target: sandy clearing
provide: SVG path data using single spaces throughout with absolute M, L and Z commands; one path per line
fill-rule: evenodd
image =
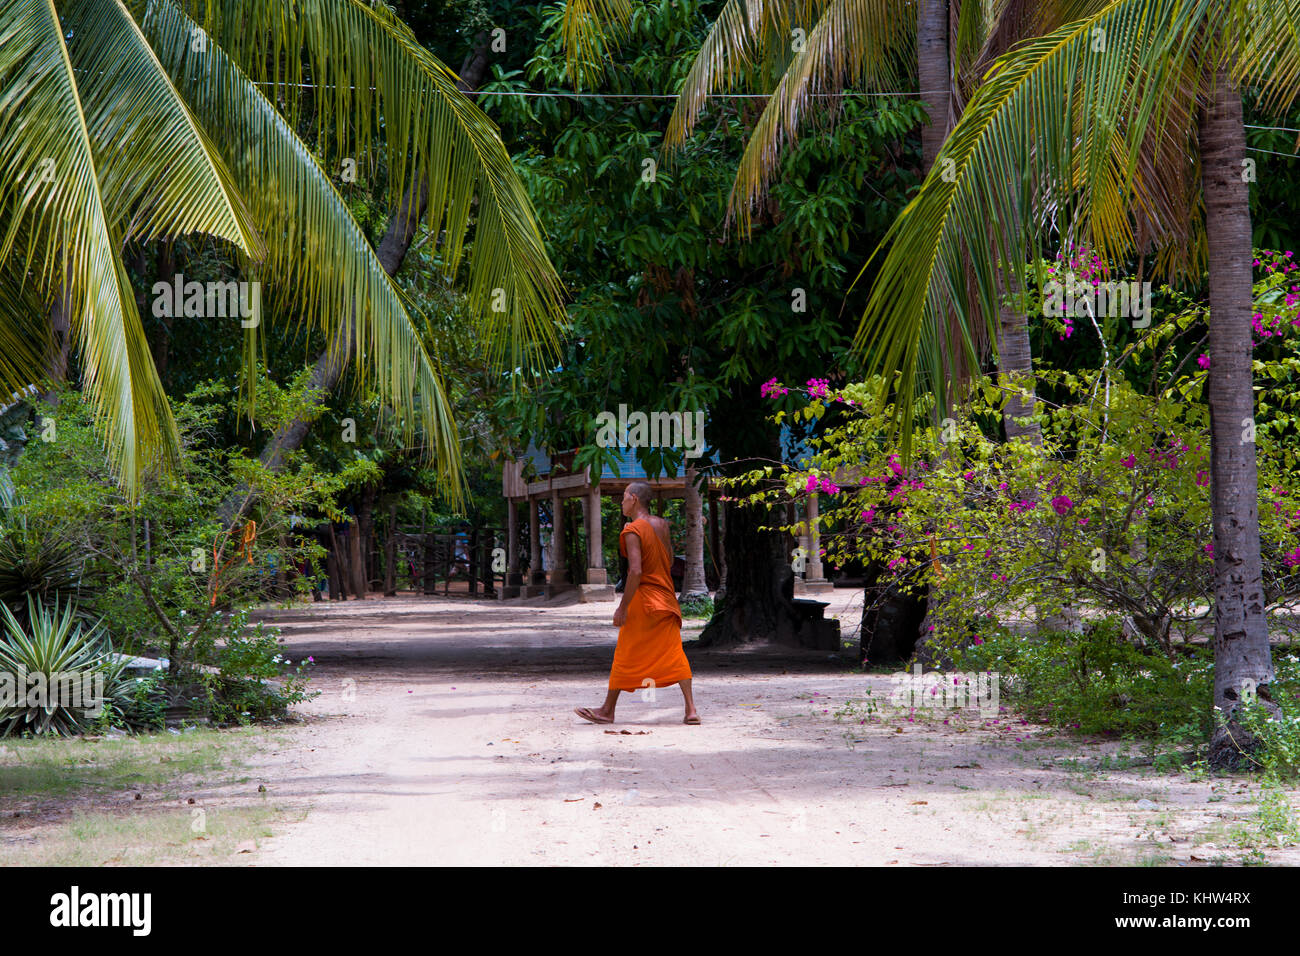
M 1061 765 L 1062 758 L 1092 760 L 1122 747 L 1057 737 L 1003 713 L 995 724 L 974 712 L 843 714 L 846 701 L 888 700 L 889 676 L 852 673 L 850 660 L 813 652 L 708 653 L 688 648 L 703 725 L 684 727 L 678 689 L 659 690 L 653 702 L 624 694 L 613 729 L 587 724 L 572 714 L 572 707 L 600 703 L 615 639 L 611 604 L 543 606 L 404 597 L 273 612 L 293 660 L 312 655 L 318 698 L 302 708 L 309 721 L 288 729 L 295 746 L 257 756 L 252 766 L 276 803 L 306 809 L 306 818 L 241 859 L 261 865 L 679 865 L 917 865 L 1199 862 L 1242 854 L 1224 845 L 1223 828 L 1252 808 L 1249 785 L 1136 771 L 1087 773 Z M 854 593 L 837 590 L 831 601 L 852 630 Z M 1271 852 L 1274 862 L 1297 862 L 1296 850 Z M 1137 809 L 1138 798 L 1155 802 L 1156 810 Z

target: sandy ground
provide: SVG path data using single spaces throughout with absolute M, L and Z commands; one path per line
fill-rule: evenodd
M 710 653 L 688 648 L 703 725 L 684 726 L 680 691 L 660 688 L 653 702 L 624 694 L 613 728 L 585 723 L 571 709 L 601 703 L 615 640 L 611 604 L 530 605 L 405 597 L 271 612 L 283 629 L 290 659 L 315 658 L 313 685 L 323 694 L 301 708 L 308 720 L 287 730 L 295 746 L 256 757 L 252 767 L 275 803 L 300 808 L 305 816 L 240 861 L 259 865 L 448 864 L 453 865 L 828 864 L 909 865 L 1235 862 L 1242 854 L 1225 843 L 1225 831 L 1253 809 L 1247 784 L 1133 770 L 1090 772 L 1085 768 L 1121 747 L 1056 736 L 1007 714 L 881 708 L 869 715 L 861 701 L 888 702 L 890 676 L 853 673 L 851 658 L 812 652 Z M 837 590 L 830 598 L 852 633 L 855 593 Z M 1274 862 L 1295 862 L 1294 850 L 1271 852 Z

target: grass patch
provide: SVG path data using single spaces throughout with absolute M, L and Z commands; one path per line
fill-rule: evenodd
M 119 812 L 107 811 L 76 812 L 69 821 L 6 834 L 0 840 L 0 866 L 142 866 L 187 864 L 238 864 L 247 859 L 245 852 L 256 848 L 259 842 L 272 836 L 275 828 L 303 819 L 306 811 L 293 811 L 264 803 L 260 805 L 216 808 L 184 807 Z
M 283 738 L 282 732 L 273 739 L 265 728 L 247 727 L 224 730 L 197 729 L 178 734 L 164 733 L 115 738 L 46 738 L 0 741 L 0 805 L 11 806 L 22 803 L 143 788 L 163 791 L 163 796 L 179 794 L 187 778 L 233 771 L 245 766 L 244 755 Z
M 251 754 L 286 742 L 284 731 L 252 726 L 222 730 L 204 729 L 115 738 L 46 738 L 0 741 L 0 849 L 0 866 L 17 865 L 95 866 L 116 865 L 239 864 L 244 849 L 252 849 L 278 825 L 300 819 L 303 813 L 269 804 L 265 795 L 256 793 L 235 807 L 200 798 L 192 805 L 185 800 L 197 792 L 248 781 L 247 760 Z M 145 795 L 144 803 L 130 799 L 133 792 Z

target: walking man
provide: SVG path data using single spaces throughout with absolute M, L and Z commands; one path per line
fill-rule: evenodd
M 668 522 L 647 510 L 653 492 L 646 482 L 631 482 L 622 499 L 622 514 L 632 519 L 620 532 L 620 552 L 628 559 L 628 574 L 621 601 L 612 620 L 620 629 L 605 702 L 600 708 L 577 708 L 574 713 L 588 721 L 603 724 L 613 722 L 619 692 L 680 685 L 685 700 L 685 724 L 700 724 L 691 689 L 692 674 L 681 643 L 681 615 L 671 575 L 672 555 Z

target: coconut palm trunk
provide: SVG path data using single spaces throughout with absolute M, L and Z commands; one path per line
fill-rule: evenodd
M 1252 269 L 1252 238 L 1247 186 L 1242 177 L 1245 142 L 1241 98 L 1221 69 L 1214 78 L 1212 100 L 1199 117 L 1202 181 L 1207 220 L 1210 307 L 1208 403 L 1211 417 L 1213 540 L 1215 569 L 1214 704 L 1228 720 L 1211 739 L 1210 763 L 1216 767 L 1236 767 L 1254 744 L 1237 723 L 1239 704 L 1253 692 L 1267 704 L 1273 672 L 1265 613 L 1258 507 L 1251 335 Z
M 695 467 L 687 467 L 685 474 L 685 506 L 686 546 L 685 565 L 681 597 L 684 601 L 708 595 L 704 563 L 704 530 L 702 498 L 698 484 L 699 474 Z
M 949 29 L 949 0 L 920 0 L 917 12 L 917 61 L 920 96 L 929 116 L 929 122 L 921 130 L 923 176 L 931 169 L 950 128 L 950 90 L 952 81 L 948 41 Z

